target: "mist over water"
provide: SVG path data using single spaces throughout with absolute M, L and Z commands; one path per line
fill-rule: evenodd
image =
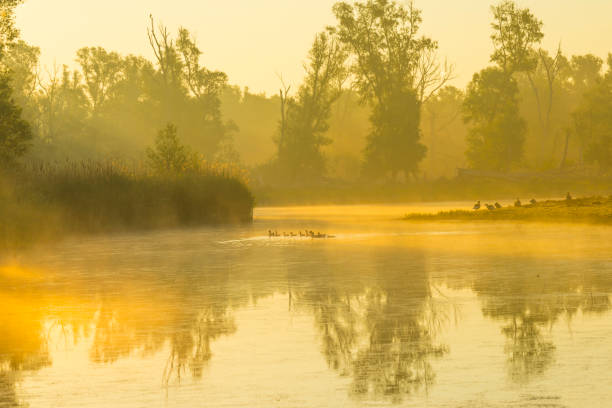
M 277 406 L 281 407 L 368 406 L 551 406 L 568 407 L 603 406 L 610 397 L 610 336 L 612 332 L 609 295 L 612 290 L 612 231 L 605 227 L 559 224 L 409 223 L 396 220 L 408 211 L 438 211 L 437 207 L 375 206 L 282 207 L 257 209 L 253 225 L 105 236 L 74 240 L 22 254 L 0 269 L 0 297 L 4 308 L 0 323 L 0 405 L 83 407 L 162 406 Z M 305 229 L 336 235 L 328 240 L 281 236 Z M 268 238 L 268 230 L 277 230 L 281 237 Z
M 427 1 L 382 0 L 254 1 L 220 2 L 185 0 L 154 6 L 151 1 L 132 0 L 118 7 L 75 0 L 0 0 L 0 408 L 213 407 L 604 407 L 612 398 L 612 308 L 612 54 L 606 50 L 608 5 L 543 0 Z M 69 32 L 73 41 L 53 41 Z M 50 54 L 59 62 L 47 66 Z

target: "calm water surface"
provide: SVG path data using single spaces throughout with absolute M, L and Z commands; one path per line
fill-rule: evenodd
M 375 406 L 438 407 L 609 407 L 612 402 L 612 228 L 580 225 L 471 223 L 408 223 L 396 219 L 408 211 L 430 211 L 467 204 L 448 203 L 420 207 L 398 206 L 348 206 L 259 208 L 253 225 L 75 239 L 19 255 L 0 268 L 0 407 L 371 407 Z M 335 234 L 335 239 L 267 238 L 268 229 L 286 232 L 308 229 Z

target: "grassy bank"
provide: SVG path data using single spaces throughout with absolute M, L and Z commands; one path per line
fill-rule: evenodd
M 127 166 L 115 163 L 81 162 L 66 162 L 58 164 L 30 164 L 9 172 L 3 172 L 0 178 L 0 249 L 24 246 L 34 242 L 56 238 L 65 234 L 78 234 L 194 226 L 206 224 L 247 222 L 252 220 L 253 196 L 239 176 L 222 167 L 211 167 L 183 174 L 153 174 L 138 166 Z
M 576 222 L 612 225 L 612 198 L 596 197 L 587 197 L 569 200 L 549 200 L 519 207 L 509 206 L 489 211 L 483 204 L 483 209 L 477 211 L 468 209 L 464 210 L 445 211 L 434 214 L 407 214 L 405 220 L 439 221 L 443 220 L 460 221 L 526 221 L 549 222 Z

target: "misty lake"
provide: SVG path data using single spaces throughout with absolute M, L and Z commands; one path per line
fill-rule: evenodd
M 374 406 L 443 407 L 605 407 L 612 401 L 612 227 L 567 224 L 412 222 L 398 220 L 406 212 L 470 206 L 467 202 L 416 206 L 342 206 L 257 208 L 254 224 L 73 239 L 24 253 L 0 267 L 0 407 L 234 407 L 370 407 Z M 297 233 L 306 229 L 336 235 L 331 239 L 268 236 L 268 230 Z

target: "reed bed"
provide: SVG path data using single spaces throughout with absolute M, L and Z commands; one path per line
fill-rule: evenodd
M 209 224 L 251 222 L 254 199 L 246 184 L 245 173 L 236 167 L 202 162 L 197 166 L 178 173 L 166 173 L 152 172 L 144 163 L 108 161 L 67 161 L 63 162 L 29 162 L 11 171 L 4 171 L 0 176 L 0 249 L 24 245 L 68 233 L 92 233 L 182 227 Z

